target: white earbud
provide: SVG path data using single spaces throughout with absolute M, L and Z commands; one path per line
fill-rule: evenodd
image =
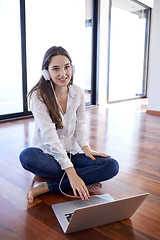
M 72 73 L 74 76 L 75 72 L 75 67 L 76 66 L 72 65 Z
M 42 71 L 42 75 L 46 81 L 51 79 L 50 75 L 47 69 L 43 69 Z

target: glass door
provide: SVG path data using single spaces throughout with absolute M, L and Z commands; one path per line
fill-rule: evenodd
M 27 71 L 28 87 L 28 91 L 32 88 L 39 79 L 41 75 L 41 67 L 43 56 L 47 49 L 53 46 L 61 46 L 65 48 L 69 53 L 75 66 L 75 72 L 74 83 L 84 89 L 86 96 L 86 101 L 87 103 L 91 101 L 90 97 L 91 87 L 91 61 L 92 31 L 91 16 L 92 0 L 67 0 L 69 1 L 63 0 L 33 0 L 26 0 L 26 35 L 27 57 Z
M 117 101 L 136 98 L 139 97 L 144 97 L 146 94 L 147 66 L 147 61 L 148 55 L 147 48 L 148 50 L 149 28 L 149 15 L 150 11 L 144 6 L 140 5 L 134 1 L 124 0 L 112 0 L 111 15 L 110 42 L 109 74 L 108 91 L 108 102 Z

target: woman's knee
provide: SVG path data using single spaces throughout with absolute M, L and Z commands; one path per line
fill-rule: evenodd
M 22 165 L 24 167 L 31 163 L 33 158 L 35 161 L 35 159 L 37 155 L 37 152 L 42 151 L 41 149 L 32 147 L 30 147 L 25 149 L 20 153 L 20 154 L 19 158 Z
M 113 176 L 113 177 L 117 175 L 119 171 L 119 164 L 115 159 L 111 158 L 107 160 L 107 162 L 110 166 L 110 170 Z

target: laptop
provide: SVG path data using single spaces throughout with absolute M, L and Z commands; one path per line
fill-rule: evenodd
M 145 193 L 143 194 L 137 195 L 130 197 L 119 199 L 114 199 L 110 194 L 94 195 L 92 196 L 89 201 L 83 200 L 76 200 L 52 205 L 52 208 L 59 222 L 64 233 L 66 234 L 75 232 L 111 223 L 130 218 L 140 206 L 145 199 L 149 193 Z

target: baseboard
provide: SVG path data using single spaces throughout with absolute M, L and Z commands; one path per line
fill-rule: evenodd
M 154 115 L 156 115 L 160 116 L 160 111 L 147 110 L 146 113 Z

